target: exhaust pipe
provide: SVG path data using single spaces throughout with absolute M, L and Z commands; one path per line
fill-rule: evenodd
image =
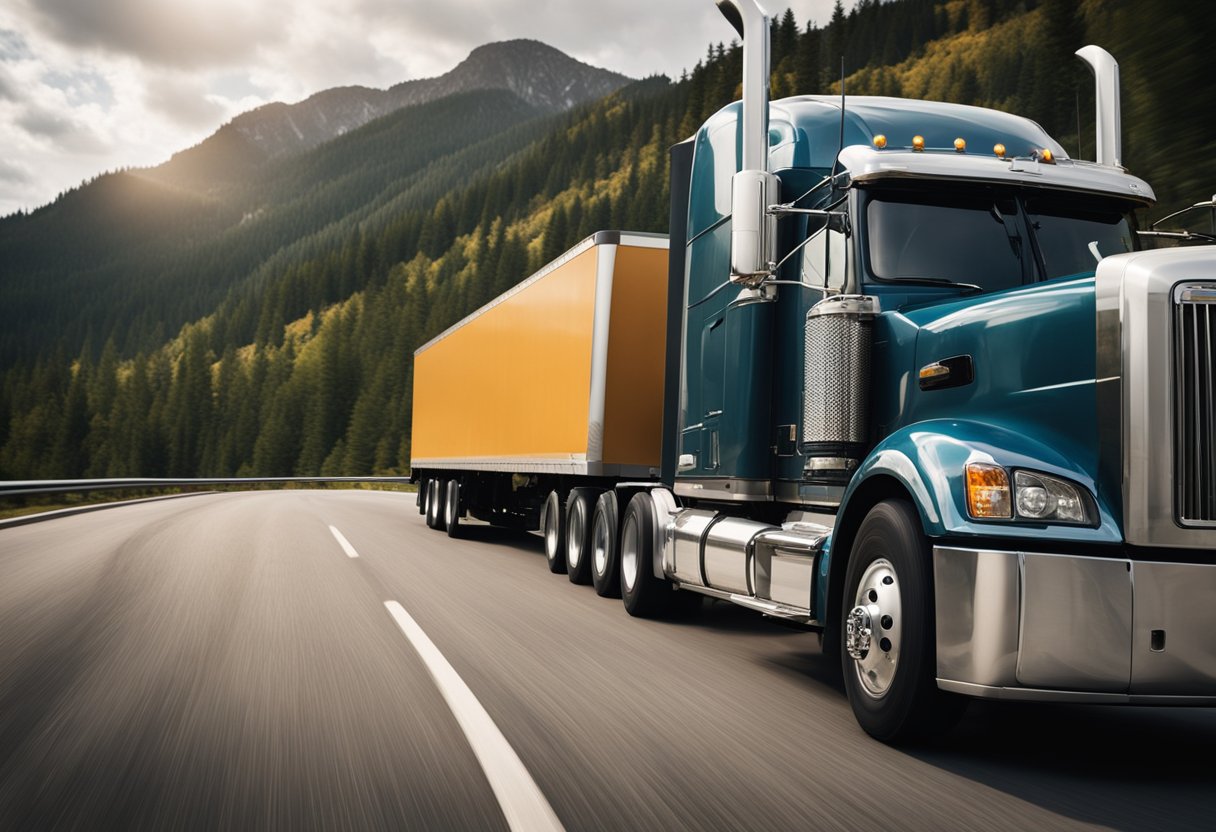
M 1099 164 L 1121 167 L 1121 119 L 1118 63 L 1108 51 L 1096 45 L 1088 45 L 1076 51 L 1076 55 L 1089 67 L 1095 78 L 1096 160 Z
M 776 201 L 778 186 L 776 178 L 768 169 L 769 86 L 770 80 L 770 18 L 756 0 L 716 0 L 717 6 L 743 40 L 742 169 L 732 177 L 732 219 L 731 280 L 738 283 L 755 284 L 768 275 L 776 248 L 776 219 L 767 213 L 768 206 Z

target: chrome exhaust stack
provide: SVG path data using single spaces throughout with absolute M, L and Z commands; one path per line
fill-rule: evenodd
M 732 219 L 731 278 L 733 282 L 754 285 L 771 273 L 776 252 L 776 218 L 767 212 L 768 206 L 778 201 L 778 180 L 768 169 L 768 146 L 771 18 L 755 0 L 715 0 L 719 9 L 736 30 L 743 41 L 742 152 L 742 169 L 732 177 Z
M 1095 107 L 1096 149 L 1095 160 L 1100 164 L 1122 168 L 1121 137 L 1121 117 L 1118 63 L 1108 51 L 1096 45 L 1088 45 L 1076 51 L 1076 55 L 1089 67 L 1095 78 Z

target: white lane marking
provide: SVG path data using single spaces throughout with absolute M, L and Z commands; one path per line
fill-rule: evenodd
M 348 557 L 353 558 L 359 557 L 358 553 L 349 542 L 335 526 L 329 525 L 328 527 L 332 534 Z
M 520 832 L 547 830 L 563 831 L 562 825 L 524 765 L 478 700 L 426 634 L 397 601 L 386 601 L 385 606 L 426 665 L 439 690 L 459 723 L 475 755 L 479 761 L 511 829 Z

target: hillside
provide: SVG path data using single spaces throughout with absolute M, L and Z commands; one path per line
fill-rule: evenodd
M 12 364 L 0 381 L 0 476 L 383 473 L 404 471 L 409 459 L 409 398 L 412 349 L 595 229 L 616 227 L 663 231 L 667 222 L 666 149 L 737 94 L 740 54 L 734 46 L 714 45 L 683 79 L 642 81 L 556 117 L 521 119 L 512 130 L 428 161 L 424 152 L 396 181 L 376 190 L 379 175 L 364 167 L 394 135 L 383 118 L 284 164 L 285 192 L 266 191 L 266 213 L 246 221 L 254 229 L 271 213 L 287 227 L 294 219 L 345 211 L 341 220 L 315 222 L 238 275 L 210 262 L 190 268 L 225 288 L 201 301 L 190 323 L 156 331 L 157 312 L 129 327 L 98 328 L 90 338 L 45 339 L 40 360 Z M 1107 44 L 1123 64 L 1125 152 L 1131 170 L 1154 183 L 1162 200 L 1155 217 L 1216 191 L 1216 168 L 1201 141 L 1212 93 L 1203 83 L 1214 60 L 1205 47 L 1211 26 L 1180 9 L 1148 8 L 1128 0 L 1013 2 L 1007 0 L 899 0 L 889 3 L 863 2 L 821 28 L 784 16 L 774 30 L 774 93 L 833 92 L 843 51 L 849 92 L 917 95 L 999 107 L 1036 118 L 1076 156 L 1092 152 L 1092 82 L 1071 52 L 1089 40 Z M 21 320 L 75 314 L 47 294 L 31 290 Z M 126 219 L 114 216 L 113 233 L 124 234 Z

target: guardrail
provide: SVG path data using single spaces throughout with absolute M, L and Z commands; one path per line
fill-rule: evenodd
M 164 478 L 126 478 L 53 480 L 0 481 L 0 497 L 126 489 L 145 489 L 229 485 L 245 485 L 307 483 L 409 483 L 410 477 L 271 477 L 249 478 L 192 478 L 186 479 Z

